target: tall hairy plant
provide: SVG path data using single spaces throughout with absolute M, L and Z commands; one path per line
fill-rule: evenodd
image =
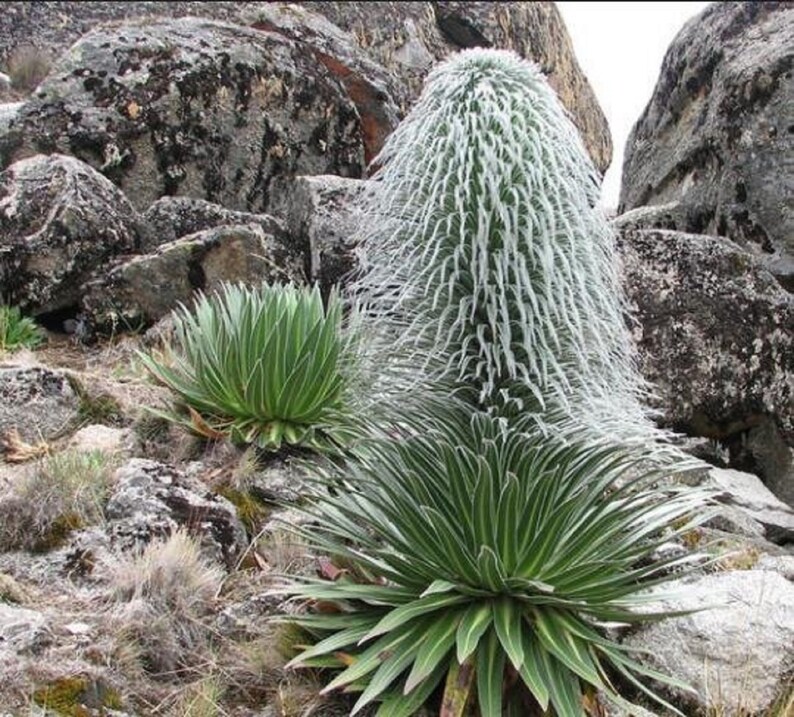
M 349 567 L 334 581 L 292 577 L 283 591 L 322 608 L 317 613 L 289 619 L 317 632 L 319 640 L 291 662 L 294 666 L 337 667 L 342 671 L 324 688 L 360 692 L 353 715 L 372 702 L 380 702 L 378 717 L 409 717 L 444 684 L 444 716 L 463 715 L 465 705 L 478 705 L 481 717 L 546 713 L 551 706 L 558 717 L 581 717 L 595 689 L 624 706 L 612 676 L 621 677 L 665 705 L 639 678 L 679 684 L 643 666 L 602 628 L 607 623 L 633 623 L 661 617 L 647 614 L 647 588 L 671 578 L 667 573 L 688 558 L 660 558 L 656 550 L 660 544 L 693 528 L 704 493 L 655 488 L 656 474 L 639 471 L 638 460 L 616 448 L 539 443 L 526 432 L 507 429 L 501 419 L 478 413 L 469 421 L 442 410 L 421 434 L 399 441 L 377 441 L 357 463 L 322 478 L 307 511 L 311 527 L 298 530 L 307 542 Z
M 369 304 L 381 343 L 373 342 L 373 350 L 393 359 L 384 362 L 389 389 L 420 396 L 422 385 L 468 393 L 475 404 L 492 410 L 496 405 L 534 414 L 537 426 L 621 439 L 648 438 L 651 423 L 642 401 L 646 389 L 636 369 L 617 272 L 613 235 L 598 204 L 599 180 L 578 133 L 551 87 L 535 65 L 507 52 L 477 49 L 460 53 L 431 72 L 421 96 L 408 117 L 390 137 L 377 161 L 381 165 L 369 196 L 361 274 L 351 289 Z

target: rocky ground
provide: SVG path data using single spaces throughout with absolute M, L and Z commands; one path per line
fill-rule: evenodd
M 316 676 L 283 670 L 293 637 L 266 620 L 278 607 L 268 590 L 279 571 L 322 571 L 322 563 L 285 530 L 297 518 L 283 503 L 300 499 L 303 470 L 296 456 L 264 457 L 227 444 L 202 441 L 164 422 L 146 409 L 166 406 L 169 396 L 149 380 L 135 351 L 159 351 L 170 332 L 168 313 L 200 288 L 208 292 L 225 280 L 282 279 L 318 281 L 325 290 L 354 268 L 358 199 L 366 184 L 367 164 L 407 109 L 432 63 L 459 48 L 480 45 L 510 47 L 539 62 L 574 116 L 596 165 L 605 169 L 612 154 L 608 130 L 552 3 L 96 3 L 15 3 L 0 15 L 0 45 L 11 50 L 26 36 L 54 57 L 47 77 L 31 95 L 8 88 L 0 119 L 0 293 L 49 329 L 43 348 L 0 355 L 0 432 L 5 438 L 0 482 L 0 714 L 123 715 L 348 715 L 347 701 L 319 698 Z M 687 449 L 706 462 L 689 479 L 717 490 L 720 509 L 705 527 L 666 547 L 673 554 L 704 548 L 715 559 L 686 579 L 680 610 L 718 602 L 721 606 L 625 634 L 627 643 L 649 650 L 648 661 L 691 683 L 697 692 L 671 695 L 686 715 L 788 715 L 793 708 L 794 644 L 794 305 L 787 266 L 791 218 L 786 194 L 794 150 L 790 124 L 792 10 L 788 3 L 715 3 L 686 27 L 669 51 L 654 98 L 635 129 L 624 169 L 623 213 L 614 221 L 643 373 L 657 385 L 660 423 L 687 435 Z

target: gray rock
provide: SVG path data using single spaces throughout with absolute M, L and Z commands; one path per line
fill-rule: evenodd
M 789 505 L 794 506 L 794 448 L 789 447 L 775 422 L 768 419 L 749 429 L 733 449 L 735 464 L 749 466 L 751 472 L 758 473 L 772 492 Z
M 39 155 L 18 162 L 0 174 L 0 294 L 5 302 L 18 305 L 26 310 L 37 314 L 71 307 L 78 302 L 80 284 L 113 256 L 137 251 L 140 217 L 116 187 L 94 169 L 74 158 L 60 155 L 43 156 Z
M 746 511 L 731 504 L 725 504 L 720 507 L 717 514 L 704 523 L 705 526 L 711 528 L 731 534 L 751 538 L 765 538 L 766 530 L 763 525 Z
M 359 113 L 339 80 L 300 46 L 277 35 L 230 24 L 193 18 L 143 21 L 99 28 L 80 39 L 56 64 L 33 98 L 21 109 L 0 152 L 0 165 L 36 152 L 69 152 L 95 167 L 120 186 L 135 205 L 143 210 L 161 196 L 176 194 L 204 198 L 232 209 L 259 212 L 266 206 L 272 179 L 281 175 L 330 173 L 359 178 L 365 171 L 364 144 Z
M 794 151 L 791 112 L 794 96 L 792 65 L 794 38 L 794 8 L 788 3 L 762 2 L 711 3 L 699 16 L 689 21 L 674 40 L 665 57 L 654 94 L 628 139 L 620 205 L 622 211 L 646 205 L 676 204 L 677 230 L 728 237 L 763 258 L 766 266 L 789 288 L 794 288 L 794 213 L 791 158 Z
M 3 653 L 9 652 L 13 654 L 36 654 L 46 647 L 51 641 L 46 616 L 41 612 L 8 604 L 0 600 L 0 661 L 4 657 Z
M 593 92 L 577 62 L 564 24 L 554 3 L 519 2 L 507 3 L 477 2 L 305 2 L 301 3 L 205 2 L 101 2 L 65 0 L 55 5 L 47 2 L 10 4 L 0 16 L 0 58 L 23 41 L 54 50 L 56 55 L 102 22 L 150 16 L 178 17 L 193 15 L 240 23 L 269 22 L 268 29 L 287 38 L 309 59 L 323 66 L 342 83 L 363 119 L 367 155 L 372 156 L 371 138 L 378 138 L 378 119 L 388 113 L 393 98 L 404 113 L 418 94 L 428 70 L 439 60 L 464 47 L 480 44 L 515 50 L 543 67 L 574 119 L 598 168 L 603 172 L 611 160 L 611 141 L 607 123 Z M 380 97 L 373 89 L 385 87 L 389 97 Z M 314 170 L 303 174 L 324 173 Z
M 168 465 L 144 459 L 133 459 L 118 469 L 115 478 L 115 487 L 106 508 L 107 532 L 115 546 L 121 549 L 138 549 L 157 537 L 166 537 L 179 527 L 186 527 L 201 537 L 203 547 L 209 555 L 231 568 L 241 556 L 247 544 L 245 529 L 237 516 L 234 506 L 227 500 L 209 491 L 199 481 Z
M 190 197 L 163 197 L 152 204 L 143 215 L 148 231 L 147 241 L 142 248 L 143 253 L 147 253 L 162 245 L 192 234 L 216 227 L 251 224 L 260 226 L 263 231 L 286 243 L 288 242 L 283 222 L 275 217 L 265 214 L 255 214 L 247 212 L 235 211 L 207 201 Z
M 649 624 L 624 640 L 627 646 L 647 651 L 638 655 L 642 661 L 689 684 L 696 690 L 696 695 L 674 689 L 674 699 L 681 705 L 695 710 L 735 717 L 747 714 L 761 714 L 773 704 L 783 688 L 794 653 L 794 586 L 776 572 L 751 570 L 701 576 L 672 583 L 664 587 L 664 592 L 676 591 L 677 597 L 649 605 L 647 610 L 703 610 L 693 614 Z
M 77 421 L 79 410 L 79 399 L 65 373 L 41 367 L 0 367 L 0 436 L 13 429 L 17 430 L 24 441 L 34 443 L 43 440 L 50 440 L 60 435 Z
M 794 555 L 764 555 L 760 557 L 756 567 L 760 570 L 765 570 L 777 572 L 785 578 L 794 582 Z
M 6 102 L 1 104 L 0 105 L 0 136 L 4 135 L 8 130 L 12 122 L 18 113 L 23 104 L 22 102 Z
M 267 503 L 289 504 L 299 501 L 307 495 L 309 486 L 305 470 L 298 464 L 287 459 L 283 460 L 279 459 L 270 461 L 265 467 L 252 472 L 239 482 L 238 487 L 249 492 L 260 501 Z
M 189 305 L 197 289 L 210 293 L 219 288 L 222 282 L 240 282 L 258 284 L 262 281 L 303 281 L 303 268 L 301 259 L 291 254 L 271 235 L 267 234 L 257 225 L 218 227 L 187 236 L 159 247 L 154 253 L 135 257 L 117 266 L 106 275 L 89 282 L 85 287 L 82 303 L 83 310 L 93 328 L 102 333 L 112 333 L 118 330 L 135 330 L 154 323 L 182 303 Z
M 794 398 L 794 300 L 754 258 L 726 239 L 659 230 L 624 230 L 619 236 L 618 248 L 623 262 L 624 286 L 637 323 L 634 330 L 643 375 L 655 384 L 665 424 L 688 433 L 722 440 L 745 432 L 768 417 L 776 424 L 786 442 L 794 442 L 794 416 L 791 409 Z
M 131 430 L 111 427 L 99 424 L 86 425 L 74 433 L 70 438 L 67 447 L 72 450 L 80 452 L 100 452 L 111 455 L 118 455 L 130 452 L 134 443 L 134 437 Z
M 329 176 L 302 177 L 279 182 L 274 189 L 271 210 L 285 219 L 290 234 L 298 246 L 302 248 L 308 257 L 309 277 L 311 281 L 317 281 L 325 289 L 339 282 L 357 265 L 355 253 L 356 245 L 355 237 L 359 234 L 360 210 L 359 200 L 367 182 L 327 175 Z
M 794 509 L 781 501 L 754 475 L 730 469 L 711 468 L 700 478 L 700 484 L 713 488 L 718 492 L 717 500 L 738 508 L 754 520 L 764 526 L 767 538 L 774 542 L 794 542 Z

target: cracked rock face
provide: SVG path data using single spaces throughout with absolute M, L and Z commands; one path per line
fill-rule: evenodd
M 794 419 L 791 408 L 794 397 L 794 300 L 752 256 L 728 240 L 665 230 L 627 230 L 620 232 L 619 252 L 623 261 L 624 285 L 632 311 L 639 324 L 634 328 L 642 373 L 655 384 L 666 424 L 690 434 L 722 439 L 742 433 L 771 418 L 788 444 L 794 443 Z
M 328 291 L 333 284 L 341 284 L 357 266 L 357 238 L 360 234 L 361 213 L 360 204 L 367 182 L 331 176 L 298 177 L 275 184 L 271 209 L 283 217 L 294 242 L 302 248 L 308 258 L 307 272 L 309 280 L 318 282 L 324 291 Z
M 284 225 L 280 220 L 267 214 L 256 214 L 231 210 L 204 200 L 188 197 L 175 197 L 167 196 L 158 200 L 148 208 L 144 215 L 144 221 L 148 230 L 147 243 L 143 246 L 144 251 L 149 252 L 164 244 L 197 232 L 223 226 L 253 224 L 260 226 L 265 233 L 271 234 L 287 243 L 287 239 Z
M 39 155 L 17 162 L 0 174 L 0 296 L 4 302 L 22 307 L 26 312 L 38 314 L 65 308 L 78 303 L 80 285 L 97 267 L 115 256 L 135 251 L 139 241 L 140 217 L 118 188 L 91 167 L 72 157 L 54 154 L 49 156 Z
M 182 18 L 178 20 L 142 20 L 100 28 L 83 37 L 65 53 L 31 99 L 19 111 L 0 145 L 0 164 L 32 154 L 60 152 L 74 155 L 97 169 L 123 189 L 135 206 L 144 209 L 163 195 L 186 195 L 206 199 L 234 210 L 260 211 L 265 207 L 273 177 L 298 173 L 360 177 L 365 169 L 360 115 L 339 79 L 294 42 L 275 34 L 204 19 Z
M 646 205 L 669 205 L 674 227 L 681 231 L 726 236 L 758 256 L 783 285 L 794 290 L 794 213 L 791 160 L 794 149 L 794 120 L 790 109 L 794 103 L 794 8 L 790 3 L 768 2 L 713 3 L 683 28 L 667 52 L 653 96 L 627 142 L 620 205 L 621 212 Z

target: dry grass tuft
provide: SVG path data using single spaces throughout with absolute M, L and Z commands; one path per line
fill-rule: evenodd
M 14 428 L 0 435 L 0 452 L 2 452 L 4 460 L 9 463 L 23 463 L 43 457 L 50 453 L 50 448 L 48 444 L 43 441 L 33 444 L 24 441 L 16 428 Z
M 228 713 L 220 705 L 226 690 L 220 679 L 215 676 L 208 676 L 188 684 L 177 693 L 172 705 L 165 714 L 169 717 L 222 717 Z
M 52 58 L 46 50 L 30 45 L 23 45 L 16 48 L 9 56 L 6 63 L 6 70 L 11 80 L 12 87 L 17 90 L 29 93 L 35 89 L 47 75 L 52 65 Z
M 84 452 L 66 451 L 46 457 L 30 468 L 28 472 L 13 488 L 13 492 L 0 500 L 0 550 L 24 549 L 39 552 L 49 550 L 62 544 L 72 530 L 104 521 L 104 507 L 110 492 L 116 460 L 100 452 Z
M 0 602 L 19 604 L 26 604 L 31 598 L 30 593 L 11 576 L 4 573 L 0 573 Z
M 202 619 L 211 613 L 224 577 L 222 569 L 210 563 L 201 555 L 198 542 L 184 531 L 177 531 L 166 540 L 151 543 L 142 553 L 118 556 L 106 565 L 112 588 L 112 600 L 116 603 L 114 621 L 119 640 L 138 646 L 142 668 L 147 672 L 161 676 L 187 674 L 210 659 L 214 635 Z

